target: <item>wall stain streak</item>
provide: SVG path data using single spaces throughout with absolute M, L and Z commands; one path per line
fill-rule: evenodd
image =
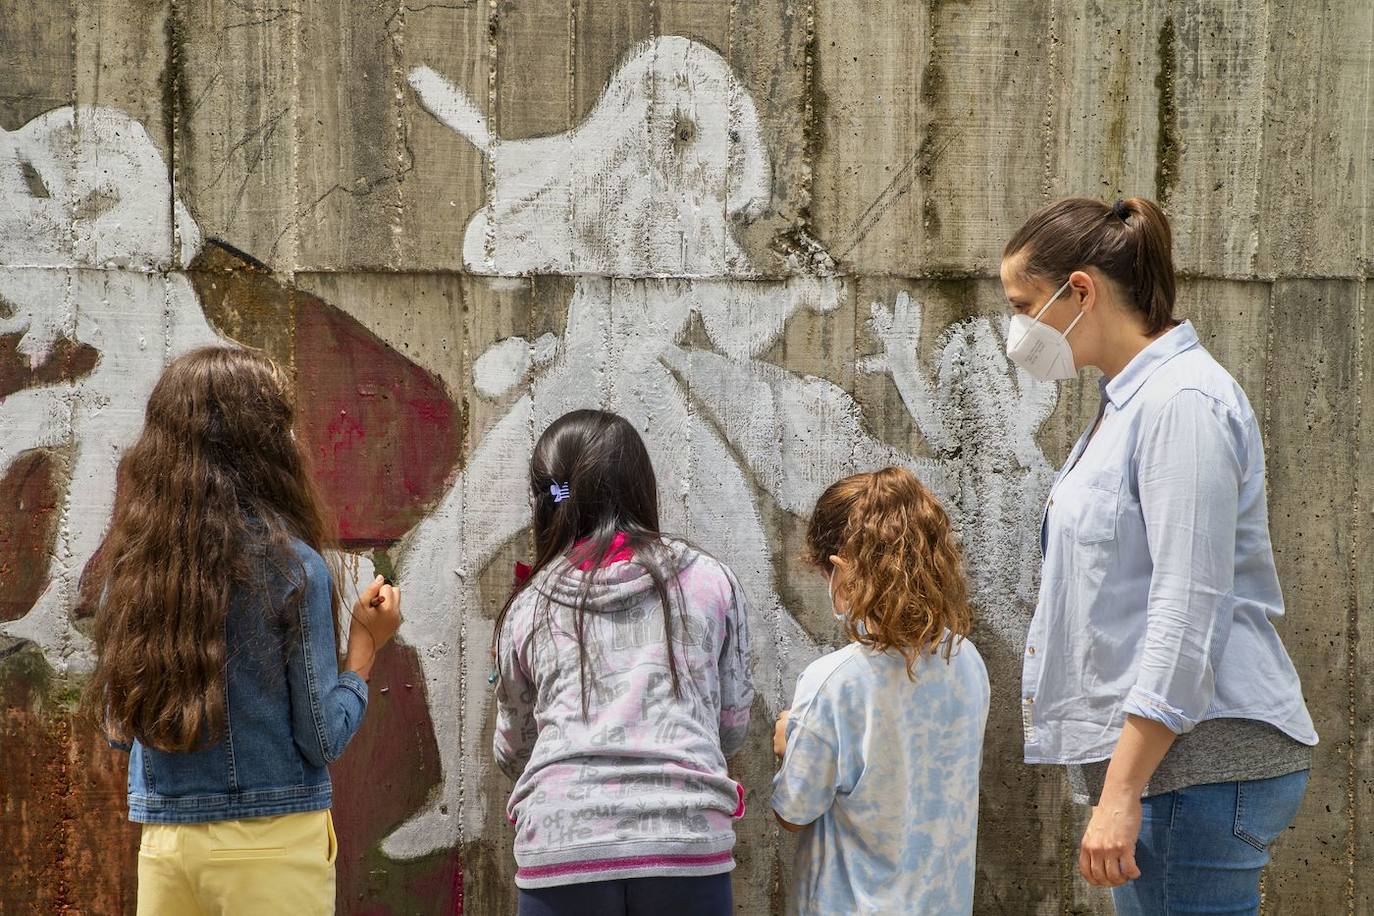
M 1157 160 L 1155 179 L 1155 198 L 1165 206 L 1177 181 L 1180 152 L 1180 142 L 1178 136 L 1178 115 L 1175 91 L 1175 81 L 1177 77 L 1177 35 L 1173 18 L 1168 16 L 1160 30 L 1158 40 L 1158 57 L 1159 67 L 1155 82 L 1158 95 L 1157 111 L 1158 121 Z

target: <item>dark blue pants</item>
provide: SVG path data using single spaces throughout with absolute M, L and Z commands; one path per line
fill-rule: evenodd
M 733 900 L 729 872 L 715 875 L 684 877 L 650 877 L 580 883 L 519 891 L 518 916 L 733 916 Z

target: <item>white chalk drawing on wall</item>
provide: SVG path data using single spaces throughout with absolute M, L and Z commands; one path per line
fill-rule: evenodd
M 558 136 L 515 141 L 492 137 L 472 103 L 430 69 L 411 76 L 425 106 L 490 157 L 491 192 L 466 229 L 463 265 L 474 273 L 501 276 L 548 273 L 576 276 L 564 334 L 499 341 L 475 363 L 474 382 L 480 396 L 507 405 L 439 506 L 409 534 L 399 553 L 411 612 L 402 635 L 420 653 L 443 770 L 440 789 L 427 808 L 387 839 L 386 852 L 408 858 L 482 834 L 488 752 L 480 741 L 490 698 L 483 679 L 491 630 L 476 587 L 478 573 L 529 521 L 522 473 L 537 431 L 568 408 L 602 405 L 626 413 L 644 432 L 664 485 L 664 524 L 732 560 L 752 600 L 759 687 L 770 710 L 784 705 L 797 673 L 821 650 L 779 601 L 758 490 L 791 514 L 804 514 L 826 483 L 847 472 L 894 463 L 909 465 L 956 509 L 981 597 L 1026 598 L 1033 575 L 1033 522 L 1050 473 L 1034 434 L 1054 404 L 1054 390 L 1009 369 L 1001 353 L 1001 327 L 982 317 L 959 323 L 941 335 L 936 379 L 915 361 L 923 310 L 905 293 L 891 307 L 874 302 L 870 327 L 885 348 L 859 369 L 889 374 L 935 457 L 912 459 L 867 434 L 852 396 L 826 381 L 803 377 L 759 360 L 797 310 L 832 311 L 847 297 L 844 282 L 823 276 L 764 281 L 734 238 L 734 227 L 766 212 L 771 191 L 767 156 L 752 99 L 713 50 L 682 38 L 661 38 L 633 48 L 582 125 Z M 183 272 L 200 245 L 200 231 L 171 188 L 163 158 L 142 126 L 117 110 L 60 108 L 0 136 L 0 334 L 23 334 L 18 347 L 38 366 L 63 337 L 97 350 L 96 368 L 82 378 L 22 390 L 0 402 L 0 476 L 29 448 L 65 448 L 72 462 L 45 591 L 26 616 L 0 625 L 0 634 L 32 640 L 58 670 L 79 671 L 90 665 L 90 645 L 69 620 L 77 578 L 109 521 L 118 456 L 141 427 L 143 403 L 167 360 L 198 345 L 229 342 L 211 329 Z M 710 350 L 684 343 L 694 314 L 709 337 Z M 370 562 L 354 557 L 350 577 L 370 578 Z
M 0 334 L 22 333 L 18 346 L 35 367 L 45 362 L 61 338 L 91 346 L 100 354 L 93 370 L 83 378 L 20 390 L 0 402 L 0 478 L 23 451 L 39 448 L 70 449 L 71 475 L 58 509 L 58 540 L 49 563 L 47 586 L 26 615 L 0 626 L 0 634 L 33 641 L 57 670 L 79 672 L 91 664 L 90 642 L 71 624 L 70 613 L 80 572 L 101 539 L 111 511 L 118 455 L 141 428 L 144 402 L 170 356 L 199 346 L 223 341 L 207 323 L 188 279 L 174 269 L 188 264 L 200 246 L 200 233 L 186 209 L 174 199 L 163 157 L 140 123 L 116 110 L 94 107 L 63 107 L 43 114 L 12 132 L 0 131 L 0 289 L 8 313 L 0 319 Z
M 44 591 L 23 617 L 0 624 L 0 635 L 32 642 L 59 673 L 81 674 L 94 662 L 91 643 L 71 622 L 80 573 L 100 543 L 112 511 L 117 467 L 122 450 L 134 441 L 142 426 L 145 403 L 164 367 L 175 357 L 203 345 L 236 345 L 213 330 L 184 271 L 201 247 L 202 235 L 186 207 L 174 197 L 163 156 L 140 122 L 111 108 L 84 106 L 50 110 L 13 131 L 0 133 L 0 335 L 22 334 L 17 347 L 35 367 L 45 363 L 61 339 L 90 346 L 99 354 L 92 372 L 81 377 L 23 389 L 0 400 L 0 480 L 19 456 L 31 449 L 66 449 L 72 470 L 57 508 L 57 542 L 49 559 Z M 370 558 L 350 555 L 342 566 L 353 592 L 373 574 Z
M 830 313 L 847 297 L 843 280 L 813 275 L 766 282 L 735 239 L 734 228 L 766 212 L 772 195 L 769 162 L 753 100 L 726 62 L 710 47 L 678 36 L 641 42 L 627 54 L 586 119 L 564 134 L 521 140 L 496 137 L 468 96 L 426 66 L 409 78 L 425 108 L 487 155 L 488 199 L 466 225 L 463 267 L 483 275 L 563 274 L 575 277 L 563 335 L 499 341 L 476 361 L 474 378 L 479 395 L 509 407 L 479 439 L 459 477 L 438 506 L 406 537 L 397 556 L 409 611 L 400 635 L 419 652 L 440 756 L 441 784 L 424 809 L 384 840 L 383 851 L 396 858 L 415 857 L 482 836 L 489 806 L 490 754 L 482 739 L 491 697 L 485 682 L 492 625 L 483 608 L 505 597 L 479 594 L 478 576 L 500 549 L 528 527 L 529 513 L 524 470 L 537 433 L 566 410 L 597 405 L 627 415 L 643 433 L 660 477 L 664 528 L 684 533 L 732 563 L 750 597 L 757 685 L 770 711 L 786 705 L 799 671 L 823 650 L 781 604 L 758 489 L 789 513 L 804 514 L 826 484 L 844 474 L 894 463 L 909 466 L 955 508 L 971 550 L 988 550 L 975 564 L 981 594 L 1027 593 L 1029 553 L 1015 535 L 1037 509 L 1050 471 L 1033 435 L 1054 402 L 1054 389 L 1007 370 L 998 325 L 975 318 L 946 331 L 934 387 L 915 357 L 923 310 L 905 294 L 890 308 L 875 303 L 870 325 L 887 349 L 861 368 L 889 374 L 937 457 L 913 458 L 867 434 L 854 398 L 830 382 L 798 375 L 760 360 L 798 310 Z M 685 342 L 695 314 L 713 348 Z

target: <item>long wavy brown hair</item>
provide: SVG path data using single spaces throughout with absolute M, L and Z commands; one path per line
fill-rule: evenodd
M 838 556 L 846 565 L 839 582 L 847 607 L 845 627 L 849 638 L 879 651 L 894 649 L 905 657 L 908 676 L 913 677 L 917 657 L 938 652 L 947 662 L 957 643 L 971 632 L 972 620 L 960 549 L 945 509 L 909 470 L 891 467 L 882 470 L 850 476 L 831 485 L 818 500 L 809 524 L 806 541 L 806 560 L 830 576 L 837 575 L 831 556 Z
M 208 347 L 182 355 L 166 368 L 148 400 L 142 434 L 119 462 L 115 502 L 110 529 L 81 577 L 79 603 L 95 613 L 94 642 L 98 660 L 84 695 L 85 709 L 113 736 L 165 751 L 186 751 L 221 737 L 225 720 L 226 619 L 233 591 L 250 576 L 245 547 L 258 542 L 295 559 L 288 545 L 292 536 L 321 552 L 335 545 L 337 538 L 308 472 L 307 457 L 293 435 L 295 411 L 289 378 L 270 358 L 244 348 Z M 335 574 L 335 621 L 341 606 Z M 288 628 L 296 615 L 282 608 Z

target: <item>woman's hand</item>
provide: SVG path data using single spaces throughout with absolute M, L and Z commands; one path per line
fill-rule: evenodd
M 1142 804 L 1139 795 L 1115 794 L 1109 796 L 1105 794 L 1093 812 L 1081 844 L 1080 855 L 1080 872 L 1090 884 L 1100 887 L 1116 887 L 1141 876 L 1134 854 L 1142 823 Z
M 786 748 L 786 728 L 790 715 L 790 709 L 784 709 L 779 715 L 775 724 L 773 739 L 773 749 L 776 756 L 780 757 L 784 756 Z
M 401 622 L 399 590 L 388 584 L 379 574 L 360 595 L 353 608 L 347 651 L 346 669 L 358 673 L 365 680 L 369 680 L 376 653 L 394 636 Z
M 1080 871 L 1087 882 L 1100 887 L 1116 887 L 1141 876 L 1134 855 L 1142 824 L 1142 795 L 1150 778 L 1175 740 L 1175 734 L 1159 722 L 1128 714 L 1114 753 L 1109 764 L 1099 804 L 1095 807 L 1080 847 Z

